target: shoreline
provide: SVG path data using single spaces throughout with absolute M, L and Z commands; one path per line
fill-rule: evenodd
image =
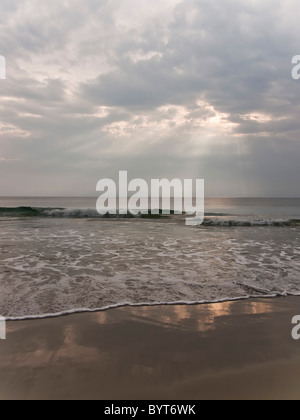
M 158 303 L 160 302 L 148 303 L 144 302 L 140 303 L 122 303 L 101 308 L 97 308 L 93 309 L 85 308 L 73 309 L 51 314 L 32 315 L 17 317 L 4 317 L 7 322 L 16 322 L 27 321 L 44 320 L 76 315 L 85 314 L 91 314 L 105 312 L 118 309 L 127 308 L 157 308 L 161 307 L 184 306 L 190 306 L 211 305 L 223 303 L 229 303 L 243 301 L 265 299 L 272 299 L 294 297 L 300 297 L 300 294 L 294 294 L 286 292 L 282 293 L 276 292 L 271 295 L 252 295 L 233 298 L 227 298 L 209 301 L 200 301 L 190 302 L 186 301 L 166 302 Z
M 300 399 L 298 380 L 300 373 L 300 342 L 292 339 L 292 318 L 300 313 L 300 296 L 295 297 L 261 298 L 196 305 L 184 305 L 125 307 L 104 311 L 25 321 L 8 321 L 7 326 L 7 340 L 0 341 L 0 399 L 19 400 L 57 399 L 84 400 L 90 399 L 107 400 L 137 400 L 268 399 Z

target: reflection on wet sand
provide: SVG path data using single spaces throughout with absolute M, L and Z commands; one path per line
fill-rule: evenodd
M 148 399 L 190 399 L 233 397 L 273 397 L 280 390 L 289 396 L 300 395 L 299 387 L 294 388 L 300 374 L 300 347 L 291 338 L 291 319 L 299 309 L 299 298 L 265 299 L 189 306 L 130 307 L 91 314 L 84 314 L 51 319 L 8 323 L 7 340 L 0 342 L 0 398 L 25 399 Z
M 104 311 L 102 312 L 96 313 L 97 322 L 101 325 L 105 325 L 106 324 L 108 320 L 108 316 L 106 311 Z
M 78 339 L 75 325 L 67 325 L 63 331 L 63 339 L 60 346 L 53 351 L 46 337 L 42 338 L 35 337 L 31 337 L 32 344 L 37 349 L 33 351 L 22 351 L 22 346 L 19 351 L 13 359 L 15 368 L 19 368 L 29 366 L 32 368 L 38 368 L 47 364 L 65 361 L 79 360 L 84 363 L 99 360 L 100 354 L 96 348 L 87 348 L 86 346 L 78 344 Z M 12 355 L 7 353 L 2 359 L 1 363 L 5 364 L 11 361 Z M 8 334 L 12 334 L 16 329 L 8 327 Z
M 249 313 L 252 314 L 263 314 L 272 313 L 272 305 L 268 302 L 250 302 L 249 305 Z
M 217 318 L 231 316 L 235 316 L 236 301 L 230 301 L 221 303 L 186 306 L 188 305 L 164 306 L 163 305 L 158 312 L 156 306 L 134 307 L 129 307 L 124 310 L 134 318 L 138 318 L 142 322 L 146 322 L 158 324 L 166 328 L 173 328 L 194 329 L 196 323 L 198 332 L 203 332 L 215 329 L 215 323 Z M 273 309 L 272 304 L 266 300 L 264 301 L 250 301 L 245 300 L 243 304 L 243 315 L 254 315 L 258 314 L 271 313 Z M 108 321 L 108 317 L 105 315 L 106 313 L 97 314 L 102 321 L 103 322 L 98 322 L 102 324 Z

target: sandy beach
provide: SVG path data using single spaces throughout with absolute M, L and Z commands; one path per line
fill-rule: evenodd
M 290 298 L 263 299 L 191 306 L 131 307 L 110 310 L 105 312 L 67 316 L 59 318 L 31 321 L 7 322 L 7 341 L 0 341 L 0 399 L 121 399 L 157 399 L 162 400 L 197 399 L 300 399 L 300 341 L 294 341 L 291 336 L 293 316 L 300 314 L 300 298 Z

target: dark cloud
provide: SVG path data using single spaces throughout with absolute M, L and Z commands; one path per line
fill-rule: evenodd
M 0 82 L 0 194 L 91 195 L 99 178 L 115 176 L 120 169 L 127 169 L 135 177 L 206 177 L 208 195 L 235 195 L 299 196 L 299 110 L 300 83 L 291 79 L 291 58 L 299 53 L 298 38 L 298 20 L 300 5 L 290 0 L 221 0 L 173 0 L 145 2 L 130 0 L 47 1 L 27 0 L 23 2 L 3 0 L 1 4 L 0 53 L 7 58 L 7 80 Z

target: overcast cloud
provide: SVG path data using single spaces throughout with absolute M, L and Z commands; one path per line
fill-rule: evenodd
M 0 53 L 7 59 L 7 79 L 0 82 L 0 195 L 46 195 L 88 196 L 95 195 L 96 182 L 101 178 L 116 178 L 119 170 L 128 170 L 130 177 L 154 178 L 159 177 L 205 178 L 208 196 L 300 196 L 299 142 L 300 138 L 300 81 L 291 79 L 292 57 L 300 54 L 299 35 L 300 2 L 289 0 L 80 0 L 1 0 Z

